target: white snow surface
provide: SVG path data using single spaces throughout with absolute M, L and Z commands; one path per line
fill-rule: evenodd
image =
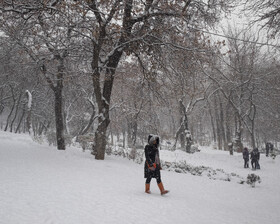
M 28 135 L 7 133 L 0 130 L 0 224 L 7 224 L 107 224 L 133 224 L 154 223 L 167 224 L 171 223 L 184 224 L 278 224 L 280 220 L 280 188 L 280 161 L 278 156 L 274 161 L 262 154 L 260 160 L 261 170 L 244 169 L 242 155 L 236 153 L 232 157 L 226 152 L 202 148 L 201 152 L 190 154 L 179 151 L 172 152 L 163 150 L 160 151 L 161 159 L 167 161 L 177 161 L 184 160 L 190 164 L 198 166 L 202 165 L 221 169 L 229 173 L 234 172 L 245 179 L 249 173 L 255 173 L 261 177 L 262 182 L 254 188 L 247 184 L 240 184 L 235 181 L 226 181 L 209 179 L 206 175 L 196 176 L 162 170 L 161 174 L 163 183 L 166 189 L 170 190 L 169 194 L 161 197 L 155 179 L 152 180 L 151 187 L 152 195 L 144 193 L 145 180 L 143 176 L 143 164 L 139 165 L 130 160 L 114 156 L 106 156 L 105 161 L 98 161 L 88 152 L 84 152 L 79 148 L 70 147 L 65 151 L 60 151 L 45 144 L 39 144 L 33 141 Z

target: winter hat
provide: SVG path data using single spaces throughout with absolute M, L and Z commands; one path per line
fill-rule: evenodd
M 151 146 L 156 139 L 157 145 L 159 145 L 159 136 L 151 134 L 148 136 L 148 142 Z

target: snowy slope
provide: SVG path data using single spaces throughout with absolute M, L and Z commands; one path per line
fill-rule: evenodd
M 233 172 L 245 178 L 250 173 L 255 173 L 261 177 L 262 183 L 253 188 L 246 184 L 210 179 L 206 176 L 194 176 L 190 174 L 181 174 L 173 172 L 162 171 L 162 178 L 165 188 L 171 190 L 170 194 L 161 197 L 154 179 L 151 186 L 152 194 L 148 195 L 144 193 L 143 165 L 139 165 L 129 160 L 113 156 L 107 156 L 105 161 L 97 161 L 89 153 L 77 148 L 69 148 L 65 151 L 59 151 L 52 147 L 35 143 L 26 135 L 18 135 L 0 131 L 0 224 L 78 224 L 112 223 L 117 224 L 169 223 L 184 224 L 274 224 L 279 223 L 280 217 L 279 211 L 280 207 L 279 185 L 280 181 L 280 162 L 279 157 L 273 160 L 262 155 L 260 163 L 262 169 L 257 171 L 244 170 L 242 156 L 238 154 L 231 157 L 225 152 L 204 149 L 199 153 L 188 155 L 181 151 L 172 152 L 161 150 L 161 159 L 168 161 L 175 161 L 184 160 L 193 165 L 202 165 L 222 169 L 226 172 Z

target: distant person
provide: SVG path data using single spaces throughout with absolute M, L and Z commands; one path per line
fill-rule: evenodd
M 259 161 L 260 157 L 260 154 L 258 148 L 255 148 L 251 153 L 251 161 L 252 169 L 260 169 Z
M 256 148 L 257 156 L 257 158 L 256 169 L 260 169 L 260 164 L 259 163 L 260 157 L 260 153 L 258 149 L 259 148 Z
M 274 146 L 271 142 L 270 144 L 270 153 L 273 153 L 274 147 Z
M 144 173 L 144 177 L 146 178 L 145 191 L 146 193 L 150 194 L 150 183 L 152 178 L 156 178 L 157 183 L 161 193 L 162 196 L 170 191 L 165 190 L 161 180 L 161 176 L 160 172 L 161 168 L 160 164 L 159 151 L 158 147 L 159 145 L 159 137 L 155 135 L 149 135 L 148 140 L 148 145 L 145 146 L 145 158 L 146 158 L 145 162 Z
M 228 146 L 230 154 L 231 155 L 233 155 L 233 143 L 231 141 L 229 144 L 228 142 Z
M 249 153 L 248 148 L 245 147 L 243 150 L 243 154 L 244 164 L 244 168 L 249 168 L 249 162 L 248 164 L 249 160 Z
M 265 147 L 266 151 L 266 157 L 268 157 L 270 148 L 270 144 L 271 143 L 267 142 Z

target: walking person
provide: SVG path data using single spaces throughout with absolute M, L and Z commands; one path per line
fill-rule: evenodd
M 244 164 L 244 168 L 249 168 L 249 163 L 248 165 L 249 159 L 249 152 L 247 147 L 246 146 L 243 150 L 243 154 Z
M 165 190 L 163 184 L 161 180 L 161 176 L 160 172 L 161 168 L 160 164 L 159 151 L 158 146 L 159 148 L 159 137 L 155 135 L 149 135 L 148 139 L 148 143 L 145 147 L 145 159 L 146 157 L 144 171 L 144 176 L 146 179 L 145 188 L 145 192 L 149 194 L 151 193 L 150 190 L 150 183 L 152 178 L 155 178 L 156 180 L 161 193 L 161 195 L 167 194 L 170 191 Z

